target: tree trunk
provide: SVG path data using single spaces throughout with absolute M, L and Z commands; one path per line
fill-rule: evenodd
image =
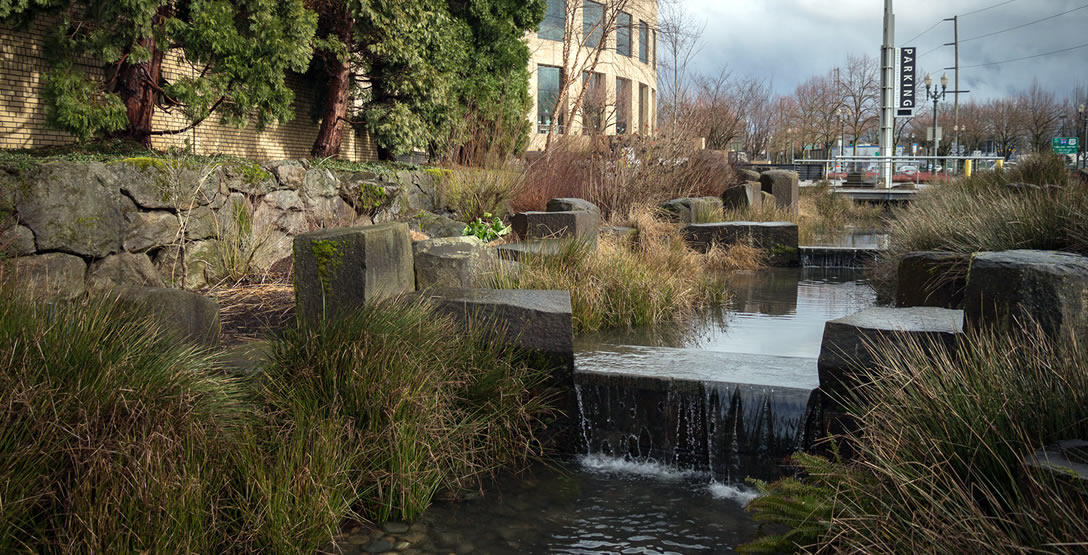
M 157 46 L 153 37 L 148 37 L 140 40 L 139 44 L 151 52 L 150 61 L 135 63 L 121 62 L 114 89 L 118 93 L 126 107 L 128 126 L 123 135 L 132 139 L 147 147 L 151 146 L 150 137 L 156 100 L 156 94 L 161 75 L 163 53 Z
M 321 115 L 321 123 L 310 154 L 315 157 L 334 157 L 340 154 L 349 100 L 351 72 L 350 59 L 345 55 L 342 60 L 334 53 L 323 54 L 323 66 L 327 79 L 327 88 Z M 342 43 L 350 46 L 352 41 L 354 18 L 346 9 L 341 9 L 329 17 L 337 20 L 329 22 L 331 29 L 330 33 L 338 37 Z

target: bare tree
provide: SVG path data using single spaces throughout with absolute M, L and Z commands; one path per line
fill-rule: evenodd
M 846 68 L 839 71 L 839 83 L 845 114 L 846 126 L 854 138 L 852 155 L 857 156 L 857 140 L 873 129 L 879 121 L 879 89 L 878 68 L 876 59 L 870 56 L 851 56 L 847 58 Z
M 560 86 L 553 112 L 558 120 L 560 114 L 566 113 L 565 107 L 570 106 L 571 113 L 581 113 L 583 103 L 593 80 L 582 78 L 586 74 L 596 73 L 603 52 L 607 50 L 620 27 L 620 15 L 627 10 L 630 0 L 603 0 L 589 3 L 578 0 L 567 0 L 564 5 L 564 29 L 562 45 L 562 65 L 560 77 Z M 567 134 L 567 126 L 551 125 L 548 129 L 545 150 L 549 149 L 556 134 Z M 586 14 L 586 5 L 594 8 Z
M 1050 149 L 1050 139 L 1054 135 L 1058 123 L 1061 117 L 1065 112 L 1063 105 L 1057 101 L 1054 93 L 1043 89 L 1036 77 L 1028 90 L 1020 94 L 1018 98 L 1023 112 L 1023 123 L 1029 144 L 1035 152 L 1042 152 Z
M 987 120 L 990 122 L 988 131 L 995 143 L 998 153 L 1005 158 L 1009 158 L 1020 144 L 1024 129 L 1023 102 L 1017 99 L 997 99 L 986 104 L 985 108 Z
M 701 50 L 700 41 L 707 22 L 699 22 L 686 10 L 681 0 L 663 0 L 659 2 L 658 23 L 658 35 L 664 51 L 659 63 L 659 104 L 662 108 L 660 112 L 672 127 L 676 126 L 678 120 L 689 107 L 687 70 L 691 59 Z

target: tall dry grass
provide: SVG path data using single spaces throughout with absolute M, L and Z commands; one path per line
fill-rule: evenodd
M 575 333 L 582 333 L 611 328 L 632 328 L 661 323 L 681 321 L 698 309 L 724 301 L 728 296 L 726 280 L 722 270 L 747 269 L 762 263 L 761 253 L 751 248 L 716 249 L 705 255 L 692 250 L 685 242 L 677 227 L 655 218 L 652 212 L 643 208 L 635 210 L 622 222 L 636 227 L 637 234 L 632 241 L 602 235 L 595 247 L 576 241 L 565 242 L 557 255 L 532 255 L 523 260 L 521 271 L 494 276 L 492 286 L 500 288 L 568 290 L 571 295 Z
M 808 476 L 763 487 L 769 495 L 752 506 L 759 516 L 804 532 L 790 538 L 768 537 L 751 546 L 755 551 L 805 549 L 856 552 L 1078 552 L 1088 548 L 1088 486 L 1082 481 L 1025 464 L 1038 449 L 1058 440 L 1088 437 L 1088 354 L 1073 336 L 1053 340 L 1031 323 L 1009 330 L 972 331 L 960 346 L 951 348 L 908 339 L 878 343 L 871 347 L 879 363 L 866 377 L 871 383 L 850 405 L 861 427 L 851 440 L 856 452 L 853 462 L 833 462 L 813 457 L 800 457 Z
M 1034 249 L 1057 250 L 1088 254 L 1088 184 L 1071 178 L 1061 158 L 1055 155 L 1039 155 L 1029 158 L 1013 170 L 981 172 L 948 184 L 933 186 L 921 191 L 910 206 L 897 212 L 889 227 L 890 245 L 873 270 L 874 284 L 884 292 L 891 291 L 898 263 L 902 256 L 911 251 L 932 250 L 965 253 L 1014 249 Z
M 614 142 L 588 142 L 575 137 L 558 141 L 540 157 L 530 163 L 526 169 L 525 183 L 512 203 L 515 211 L 542 210 L 549 199 L 563 197 L 581 198 L 596 204 L 602 211 L 603 218 L 623 217 L 632 210 L 643 205 L 657 206 L 668 200 L 682 197 L 717 196 L 736 180 L 724 154 L 695 149 L 692 141 L 636 139 Z

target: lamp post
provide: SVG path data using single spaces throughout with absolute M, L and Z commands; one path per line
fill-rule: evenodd
M 1088 151 L 1083 143 L 1088 139 L 1088 118 L 1086 118 L 1086 107 L 1085 103 L 1080 103 L 1077 110 L 1081 126 L 1082 134 L 1080 138 L 1078 138 L 1078 152 L 1081 159 L 1081 167 L 1082 169 L 1086 167 L 1086 158 L 1088 158 Z
M 940 81 L 941 85 L 939 90 L 934 84 L 931 77 L 928 73 L 924 80 L 926 87 L 926 96 L 933 101 L 933 145 L 931 167 L 935 162 L 938 151 L 937 110 L 938 101 L 944 98 L 947 92 L 948 78 L 946 74 L 942 74 Z

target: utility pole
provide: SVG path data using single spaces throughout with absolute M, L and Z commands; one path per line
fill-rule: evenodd
M 881 56 L 882 63 L 881 82 L 881 112 L 880 151 L 883 159 L 881 163 L 881 179 L 877 187 L 890 188 L 892 184 L 892 157 L 895 112 L 894 107 L 895 74 L 894 19 L 892 0 L 885 0 L 883 24 L 884 29 Z
M 954 111 L 953 115 L 954 125 L 954 145 L 959 148 L 958 102 L 958 97 L 960 92 L 959 77 L 958 35 L 958 15 L 951 18 L 947 18 L 943 21 L 952 21 L 954 26 L 954 41 L 950 44 L 946 44 L 946 46 L 950 45 L 954 46 L 954 65 L 952 69 L 954 70 Z M 958 167 L 959 161 L 956 162 L 958 173 Z

